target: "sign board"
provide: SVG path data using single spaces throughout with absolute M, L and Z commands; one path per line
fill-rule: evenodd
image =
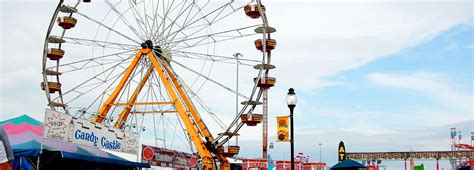
M 195 155 L 168 149 L 155 147 L 146 145 L 142 145 L 142 162 L 147 163 L 148 163 L 153 166 L 165 167 L 174 168 L 178 168 L 182 169 L 187 168 L 193 168 L 197 166 L 198 161 L 198 157 Z
M 338 161 L 340 162 L 345 160 L 346 158 L 346 150 L 343 142 L 342 140 L 339 144 L 338 153 Z
M 43 138 L 56 140 L 89 146 L 121 152 L 124 152 L 132 154 L 138 154 L 138 135 L 131 132 L 126 132 L 120 129 L 109 127 L 99 123 L 95 123 L 85 119 L 73 118 L 72 116 L 47 109 L 45 117 L 44 126 Z
M 424 151 L 402 152 L 374 152 L 352 153 L 346 153 L 347 157 L 352 159 L 361 160 L 376 160 L 383 159 L 390 160 L 388 159 L 397 160 L 406 160 L 411 158 L 416 159 L 461 159 L 473 157 L 470 155 L 474 152 L 466 150 L 461 150 L 459 151 Z

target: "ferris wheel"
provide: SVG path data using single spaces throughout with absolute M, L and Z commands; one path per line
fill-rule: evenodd
M 271 53 L 277 43 L 271 36 L 276 30 L 269 25 L 264 6 L 260 0 L 253 1 L 167 0 L 162 1 L 142 0 L 97 1 L 83 0 L 65 1 L 61 0 L 54 11 L 45 39 L 42 66 L 43 81 L 40 86 L 45 92 L 49 108 L 53 110 L 127 131 L 132 131 L 143 134 L 142 140 L 167 148 L 182 147 L 198 153 L 202 160 L 204 168 L 216 169 L 213 157 L 217 158 L 223 168 L 228 168 L 227 158 L 238 154 L 240 147 L 228 141 L 232 138 L 238 136 L 238 131 L 244 126 L 254 126 L 263 122 L 263 131 L 266 132 L 268 88 L 275 86 L 275 78 L 270 76 L 269 71 L 275 68 L 271 63 Z M 263 142 L 263 155 L 265 158 L 267 143 Z M 262 140 L 267 141 L 265 132 Z M 243 56 L 240 52 L 247 52 Z

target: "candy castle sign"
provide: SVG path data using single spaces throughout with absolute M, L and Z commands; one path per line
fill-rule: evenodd
M 138 154 L 138 135 L 134 133 L 123 131 L 119 129 L 104 126 L 103 124 L 95 123 L 83 119 L 73 118 L 69 115 L 47 109 L 45 116 L 43 138 L 56 140 L 84 145 L 106 149 L 134 154 Z

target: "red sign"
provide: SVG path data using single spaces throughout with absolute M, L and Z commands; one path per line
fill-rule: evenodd
M 154 152 L 152 148 L 150 147 L 145 147 L 142 152 L 143 152 L 143 158 L 147 160 L 151 160 L 153 158 L 154 154 Z
M 154 147 L 152 146 L 142 145 L 142 162 L 147 163 L 148 163 L 153 166 L 165 167 L 183 169 L 192 168 L 196 166 L 198 161 L 198 159 L 196 155 L 191 154 L 163 148 Z
M 190 157 L 192 158 L 189 159 L 189 163 L 191 166 L 192 167 L 196 167 L 197 163 L 198 163 L 197 156 L 194 155 Z

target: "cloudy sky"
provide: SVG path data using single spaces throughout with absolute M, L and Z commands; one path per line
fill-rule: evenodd
M 332 164 L 336 161 L 337 147 L 340 140 L 344 141 L 349 152 L 366 151 L 449 150 L 449 127 L 456 127 L 462 131 L 465 137 L 463 142 L 469 142 L 469 132 L 473 131 L 473 96 L 473 64 L 474 32 L 473 3 L 469 0 L 419 0 L 415 1 L 397 0 L 385 0 L 377 1 L 363 0 L 349 1 L 344 0 L 288 1 L 263 1 L 266 7 L 270 25 L 276 28 L 277 32 L 271 36 L 278 40 L 278 46 L 272 55 L 272 62 L 278 67 L 270 74 L 277 77 L 278 85 L 270 90 L 269 98 L 270 121 L 269 125 L 270 141 L 275 141 L 275 129 L 274 116 L 289 114 L 284 99 L 288 88 L 293 87 L 299 98 L 295 113 L 295 134 L 296 152 L 305 152 L 314 160 L 319 160 L 319 152 L 318 143 L 323 143 L 323 160 Z M 0 120 L 27 114 L 42 121 L 46 102 L 44 94 L 39 87 L 41 80 L 41 55 L 45 33 L 55 4 L 43 1 L 15 1 L 1 0 L 1 49 L 1 85 Z M 260 157 L 259 147 L 254 144 L 260 142 L 259 134 L 250 128 L 245 127 L 241 139 L 242 149 L 240 157 Z M 276 143 L 274 149 L 269 152 L 274 159 L 289 158 L 289 143 Z M 403 162 L 387 162 L 393 167 L 401 167 Z M 448 167 L 445 161 L 442 166 Z

